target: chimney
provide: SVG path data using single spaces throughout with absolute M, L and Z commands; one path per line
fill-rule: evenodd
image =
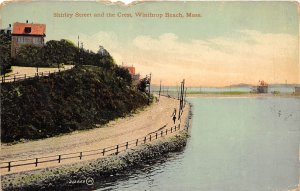
M 28 23 L 28 20 L 26 20 L 26 23 Z

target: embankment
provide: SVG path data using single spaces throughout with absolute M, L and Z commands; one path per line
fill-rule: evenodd
M 148 99 L 146 95 L 132 86 L 130 79 L 127 79 L 127 72 L 116 66 L 110 68 L 106 68 L 94 66 L 78 66 L 69 70 L 55 74 L 50 74 L 49 76 L 40 78 L 38 77 L 12 83 L 7 83 L 1 84 L 1 142 L 12 142 L 24 139 L 38 139 L 45 138 L 72 132 L 78 130 L 94 128 L 96 124 L 105 124 L 114 119 L 125 116 L 135 110 L 148 104 Z
M 89 161 L 82 162 L 68 165 L 44 169 L 28 172 L 19 173 L 6 175 L 2 177 L 2 190 L 12 190 L 16 191 L 21 190 L 28 190 L 32 191 L 39 190 L 64 190 L 77 189 L 75 190 L 95 189 L 93 182 L 118 173 L 122 171 L 137 167 L 139 165 L 150 159 L 157 158 L 170 152 L 174 152 L 182 150 L 186 144 L 188 136 L 187 132 L 184 130 L 174 136 L 165 138 L 155 141 L 150 144 L 143 145 L 127 151 L 118 155 L 114 155 L 110 157 Z

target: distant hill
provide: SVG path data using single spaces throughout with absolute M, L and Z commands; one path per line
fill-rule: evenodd
M 268 86 L 275 87 L 291 87 L 300 86 L 300 84 L 271 84 Z
M 10 142 L 17 141 L 21 139 L 36 139 L 49 137 L 78 130 L 85 129 L 94 128 L 96 124 L 104 124 L 113 119 L 124 116 L 138 108 L 145 106 L 148 102 L 147 97 L 144 93 L 140 92 L 133 87 L 130 82 L 124 78 L 125 75 L 116 67 L 106 69 L 102 67 L 92 66 L 76 66 L 74 68 L 56 75 L 52 74 L 48 77 L 30 79 L 13 83 L 9 83 L 1 84 L 1 142 Z
M 300 84 L 269 84 L 270 87 L 291 87 L 300 86 Z M 253 85 L 249 84 L 241 83 L 240 84 L 236 84 L 229 86 L 224 86 L 227 87 L 251 87 L 259 85 L 257 84 Z
M 254 86 L 250 84 L 240 83 L 241 84 L 236 84 L 228 86 L 224 86 L 227 87 L 252 87 Z

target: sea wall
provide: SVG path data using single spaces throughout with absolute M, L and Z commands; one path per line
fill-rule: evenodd
M 6 175 L 1 177 L 2 189 L 5 190 L 12 190 L 16 191 L 21 190 L 28 190 L 32 191 L 39 190 L 78 190 L 95 189 L 94 181 L 100 180 L 106 177 L 116 174 L 125 170 L 129 170 L 136 167 L 150 159 L 157 158 L 171 152 L 181 151 L 186 145 L 188 134 L 186 130 L 183 130 L 174 136 L 161 139 L 148 144 L 142 145 L 119 154 L 104 158 L 56 167 L 42 169 L 34 171 Z

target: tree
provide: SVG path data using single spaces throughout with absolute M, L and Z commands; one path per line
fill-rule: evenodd
M 81 48 L 79 52 L 79 56 L 80 60 L 79 64 L 84 65 L 93 65 L 101 67 L 106 70 L 114 69 L 116 66 L 113 59 L 107 50 L 102 47 L 104 46 L 99 46 L 99 49 L 96 54 L 92 51 Z
M 12 63 L 11 54 L 11 37 L 10 35 L 3 32 L 3 33 L 0 34 L 0 53 L 1 51 L 0 58 L 0 73 L 3 74 L 4 74 L 11 71 L 11 61 Z
M 26 66 L 33 66 L 31 67 L 40 66 L 47 66 L 47 64 L 42 61 L 42 48 L 31 44 L 25 44 L 21 46 L 17 53 L 15 60 L 15 65 Z
M 131 84 L 132 82 L 132 77 L 128 70 L 128 69 L 121 67 L 119 67 L 119 66 L 115 68 L 115 71 L 116 75 L 124 79 L 126 82 Z
M 100 44 L 99 49 L 97 52 L 97 54 L 98 54 L 104 57 L 105 56 L 110 56 L 109 52 L 102 46 Z
M 53 40 L 48 41 L 45 46 L 45 58 L 46 62 L 50 65 L 58 65 L 63 63 L 66 64 L 74 64 L 76 61 L 76 56 L 78 52 L 78 51 L 77 47 L 73 43 L 68 40 L 63 39 L 59 41 Z
M 146 78 L 141 79 L 138 84 L 137 87 L 139 91 L 144 92 L 146 93 L 146 89 L 147 87 L 150 83 L 149 78 L 145 77 Z

